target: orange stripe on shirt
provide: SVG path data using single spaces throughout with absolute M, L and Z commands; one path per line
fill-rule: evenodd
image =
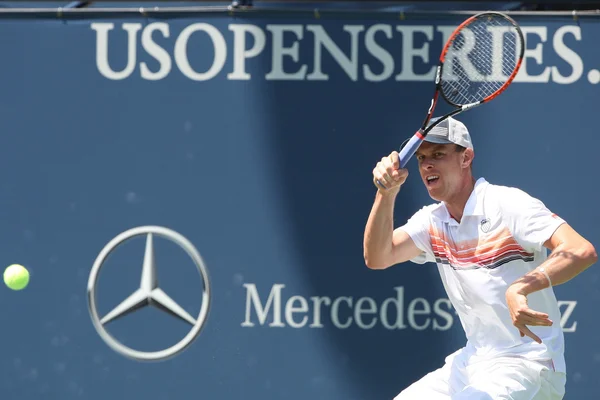
M 512 236 L 509 230 L 505 228 L 485 238 L 478 238 L 455 243 L 451 238 L 443 236 L 435 226 L 430 226 L 429 232 L 432 248 L 435 256 L 438 262 L 460 268 L 475 268 L 480 267 L 491 268 L 495 268 L 507 262 L 517 259 L 528 261 L 533 261 L 533 254 L 524 250 Z

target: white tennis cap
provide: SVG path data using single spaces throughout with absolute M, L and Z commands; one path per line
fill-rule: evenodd
M 440 144 L 449 144 L 453 143 L 464 147 L 473 149 L 470 135 L 465 125 L 461 122 L 451 117 L 450 117 L 440 123 L 428 133 L 424 140 L 428 142 Z M 438 118 L 432 118 L 431 122 L 435 122 Z

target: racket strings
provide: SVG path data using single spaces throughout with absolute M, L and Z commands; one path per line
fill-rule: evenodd
M 518 65 L 520 46 L 520 38 L 515 27 L 504 18 L 483 16 L 465 27 L 456 35 L 447 52 L 445 58 L 442 79 L 442 90 L 446 98 L 451 102 L 457 105 L 476 103 L 492 95 L 502 88 Z

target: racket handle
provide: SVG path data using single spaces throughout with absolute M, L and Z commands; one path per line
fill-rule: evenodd
M 423 141 L 422 136 L 419 132 L 413 136 L 400 151 L 399 156 L 400 164 L 400 168 L 404 168 L 407 163 L 414 154 L 422 142 Z

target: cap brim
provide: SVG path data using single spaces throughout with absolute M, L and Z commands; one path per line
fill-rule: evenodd
M 432 143 L 439 144 L 452 144 L 454 143 L 445 138 L 433 135 L 427 135 L 424 140 L 425 141 Z
M 442 137 L 431 135 L 427 135 L 424 140 L 425 141 L 432 143 L 439 144 L 452 144 L 454 143 Z M 411 138 L 407 138 L 400 146 L 400 150 L 404 148 Z

